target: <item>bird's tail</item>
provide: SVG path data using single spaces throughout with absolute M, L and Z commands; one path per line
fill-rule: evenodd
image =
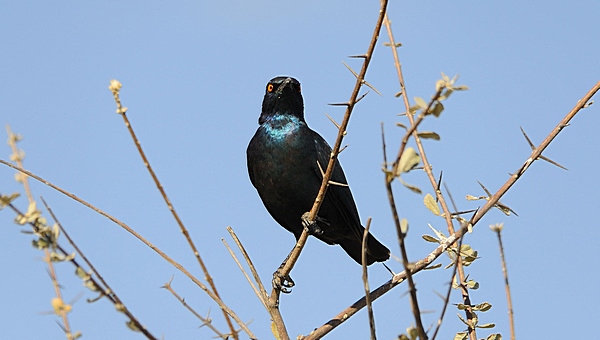
M 367 265 L 370 265 L 375 262 L 382 262 L 390 258 L 390 253 L 389 249 L 378 241 L 374 236 L 369 233 L 367 239 Z M 345 250 L 348 255 L 354 259 L 357 263 L 362 264 L 362 238 L 348 238 L 343 240 L 338 244 Z

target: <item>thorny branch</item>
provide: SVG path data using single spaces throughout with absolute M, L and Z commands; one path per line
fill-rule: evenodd
M 413 264 L 411 274 L 415 274 L 428 266 L 440 256 L 445 251 L 461 238 L 467 231 L 469 226 L 474 227 L 489 210 L 492 209 L 499 200 L 507 191 L 525 172 L 529 167 L 542 153 L 576 114 L 583 108 L 587 106 L 594 94 L 600 90 L 600 80 L 577 103 L 574 107 L 552 131 L 540 145 L 533 151 L 531 155 L 524 163 L 490 199 L 482 208 L 478 210 L 469 222 L 464 224 L 460 229 L 450 234 L 448 238 L 440 242 L 440 245 L 435 249 L 425 258 Z M 366 298 L 362 297 L 353 304 L 342 311 L 323 325 L 313 331 L 308 335 L 300 338 L 304 340 L 320 339 L 327 334 L 354 315 L 366 305 Z M 373 301 L 380 297 L 405 280 L 407 273 L 404 271 L 397 274 L 391 279 L 370 293 L 371 298 Z
M 327 168 L 325 172 L 319 192 L 308 215 L 308 222 L 314 222 L 315 221 L 327 189 L 342 142 L 345 135 L 351 114 L 355 105 L 358 101 L 358 95 L 361 88 L 365 81 L 365 76 L 375 48 L 386 11 L 388 0 L 382 0 L 379 14 L 375 28 L 367 51 L 362 57 L 364 60 L 356 81 L 355 86 L 348 102 L 344 104 L 346 107 L 346 111 L 338 132 L 337 138 L 332 150 Z M 278 287 L 274 287 L 268 301 L 269 311 L 274 322 L 279 336 L 284 340 L 289 339 L 285 326 L 278 307 L 281 291 Z M 276 274 L 281 278 L 288 277 L 300 254 L 305 244 L 308 237 L 308 231 L 305 229 L 298 240 L 297 243 L 285 262 Z

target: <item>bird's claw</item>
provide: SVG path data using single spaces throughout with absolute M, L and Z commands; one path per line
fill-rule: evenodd
M 295 286 L 295 284 L 289 274 L 285 276 L 281 274 L 279 268 L 273 275 L 272 286 L 273 284 L 274 289 L 279 290 L 283 293 L 287 294 L 291 293 L 291 288 Z
M 302 215 L 302 223 L 304 227 L 310 235 L 322 235 L 323 231 L 317 223 L 317 221 L 312 221 L 308 218 L 309 214 L 308 212 Z M 319 216 L 318 218 L 317 216 L 317 220 L 320 220 Z

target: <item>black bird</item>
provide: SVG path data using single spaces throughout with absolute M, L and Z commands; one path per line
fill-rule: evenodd
M 250 180 L 258 192 L 267 210 L 278 223 L 293 234 L 298 240 L 303 230 L 301 216 L 310 210 L 317 195 L 322 181 L 322 171 L 326 170 L 332 150 L 326 141 L 317 133 L 309 128 L 304 118 L 304 107 L 300 84 L 296 79 L 289 77 L 276 77 L 269 81 L 263 101 L 258 129 L 249 144 L 247 150 L 247 163 Z M 318 214 L 317 225 L 320 230 L 313 235 L 330 245 L 339 244 L 358 264 L 362 263 L 362 240 L 364 229 L 360 222 L 358 212 L 349 187 L 330 184 Z M 367 263 L 382 262 L 389 258 L 391 252 L 369 233 L 367 241 Z M 331 181 L 347 184 L 341 165 L 336 161 Z

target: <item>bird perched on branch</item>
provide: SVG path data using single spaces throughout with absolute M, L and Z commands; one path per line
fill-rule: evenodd
M 311 209 L 320 188 L 324 173 L 327 167 L 332 149 L 320 135 L 308 127 L 304 117 L 304 107 L 300 84 L 296 79 L 289 77 L 276 77 L 268 82 L 259 120 L 259 127 L 249 144 L 247 150 L 247 164 L 250 179 L 271 216 L 283 227 L 294 234 L 297 241 L 303 230 L 302 215 Z M 357 209 L 343 171 L 338 161 L 336 161 L 330 183 L 318 215 L 312 234 L 322 241 L 330 245 L 339 244 L 351 258 L 362 264 L 362 241 L 364 228 L 361 224 Z M 367 264 L 386 261 L 390 255 L 390 251 L 369 233 L 367 240 Z

